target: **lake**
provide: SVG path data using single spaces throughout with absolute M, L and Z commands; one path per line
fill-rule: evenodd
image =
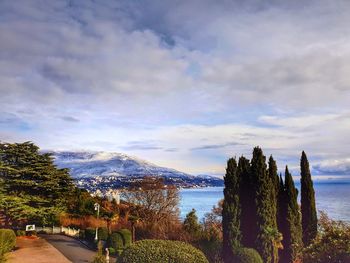
M 331 218 L 337 220 L 350 221 L 350 182 L 315 182 L 314 187 L 316 195 L 316 202 L 317 210 L 325 211 L 329 216 Z M 196 209 L 198 218 L 201 219 L 204 217 L 205 213 L 210 212 L 211 208 L 218 203 L 219 200 L 223 198 L 223 187 L 209 187 L 207 188 L 183 189 L 180 192 L 181 200 L 180 204 L 181 218 L 184 218 L 187 213 L 193 208 Z M 296 187 L 299 188 L 300 184 L 296 184 Z

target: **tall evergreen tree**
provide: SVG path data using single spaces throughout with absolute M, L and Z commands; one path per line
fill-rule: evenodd
M 286 255 L 286 250 L 284 249 L 284 245 L 285 241 L 288 237 L 287 238 L 289 232 L 288 227 L 287 220 L 286 222 L 287 214 L 287 202 L 285 186 L 282 176 L 282 174 L 280 174 L 278 198 L 278 207 L 277 220 L 279 232 L 282 234 L 282 243 L 283 249 L 279 251 L 279 256 L 280 262 L 284 263 L 283 259 L 286 258 L 285 253 Z
M 281 261 L 286 263 L 290 263 L 294 262 L 297 258 L 301 248 L 302 244 L 302 232 L 300 216 L 299 207 L 297 201 L 297 190 L 295 187 L 293 179 L 286 165 L 285 176 L 285 196 L 286 216 L 285 220 L 286 226 L 284 233 L 283 243 L 284 249 L 283 258 L 282 256 Z
M 252 178 L 250 171 L 250 161 L 244 157 L 240 156 L 238 164 L 238 174 L 240 179 L 239 190 L 241 214 L 240 222 L 242 238 L 242 245 L 246 247 L 254 247 L 257 234 L 258 234 L 257 219 L 256 207 L 255 198 L 255 187 L 253 183 Z
M 275 201 L 272 200 L 270 191 L 274 188 L 267 171 L 266 158 L 263 154 L 262 150 L 258 147 L 255 147 L 253 151 L 253 155 L 251 163 L 251 174 L 255 184 L 255 198 L 257 217 L 257 222 L 258 231 L 255 242 L 255 247 L 262 257 L 265 263 L 270 263 L 272 260 L 271 252 L 273 249 L 272 244 L 269 236 L 266 229 L 268 229 L 276 227 L 276 214 L 273 209 Z
M 315 194 L 308 161 L 307 156 L 303 150 L 300 163 L 301 169 L 301 208 L 302 218 L 303 240 L 304 246 L 308 246 L 311 242 L 317 235 L 317 216 L 315 200 Z
M 279 181 L 279 177 L 277 171 L 277 166 L 276 162 L 271 155 L 269 159 L 268 166 L 268 173 L 270 180 L 271 183 L 273 187 L 270 189 L 271 211 L 272 215 L 272 219 L 269 233 L 276 233 L 276 236 L 278 236 L 277 215 L 278 203 Z M 273 246 L 272 251 L 273 259 L 273 263 L 278 262 L 278 248 L 277 246 Z M 274 236 L 270 234 L 270 238 L 274 238 Z
M 237 163 L 235 158 L 230 158 L 227 163 L 226 174 L 224 177 L 224 198 L 222 214 L 223 240 L 223 259 L 225 263 L 231 262 L 234 254 L 234 249 L 239 247 L 241 238 L 240 227 L 240 217 L 239 194 L 239 179 L 237 173 Z

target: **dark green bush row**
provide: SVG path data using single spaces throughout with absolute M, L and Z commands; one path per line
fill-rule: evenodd
M 98 239 L 100 240 L 107 241 L 109 235 L 108 230 L 106 227 L 102 227 L 98 228 Z
M 25 236 L 26 235 L 26 231 L 24 230 L 17 230 L 16 232 L 16 236 Z
M 131 263 L 129 262 L 138 263 L 203 263 L 208 263 L 208 261 L 202 252 L 194 247 L 186 243 L 178 241 L 162 240 L 142 240 L 132 244 L 130 247 L 124 250 L 121 256 L 118 260 L 118 263 Z
M 93 242 L 95 239 L 95 235 L 96 231 L 95 233 L 96 229 L 94 228 L 86 228 L 85 231 L 85 239 L 90 242 Z
M 0 259 L 2 259 L 5 253 L 10 252 L 16 245 L 16 236 L 14 231 L 10 229 L 0 229 Z

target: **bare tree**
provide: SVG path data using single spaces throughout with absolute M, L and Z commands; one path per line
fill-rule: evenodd
M 149 177 L 145 177 L 140 181 L 136 182 L 130 186 L 128 190 L 122 193 L 122 198 L 127 202 L 133 205 L 141 221 L 152 224 L 153 223 L 159 223 L 162 221 L 167 221 L 170 219 L 179 219 L 179 209 L 178 207 L 180 198 L 179 195 L 179 190 L 174 186 L 165 185 L 163 178 Z

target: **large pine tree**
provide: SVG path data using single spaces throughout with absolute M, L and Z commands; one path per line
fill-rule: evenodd
M 223 258 L 224 262 L 231 262 L 234 255 L 234 250 L 240 246 L 241 235 L 240 228 L 240 217 L 239 194 L 239 179 L 237 173 L 237 163 L 235 158 L 230 158 L 227 163 L 226 174 L 224 177 L 224 198 L 222 214 L 223 240 Z
M 57 169 L 50 154 L 46 153 L 42 154 L 37 146 L 30 142 L 23 143 L 0 143 L 0 180 L 4 182 L 3 193 L 3 198 L 0 199 L 0 224 L 4 224 L 6 228 L 12 225 L 20 225 L 26 222 L 45 224 L 49 222 L 53 222 L 61 212 L 65 211 L 67 207 L 67 198 L 74 188 L 72 181 L 66 169 Z
M 287 167 L 286 166 L 285 175 L 285 208 L 286 216 L 284 224 L 283 235 L 283 245 L 284 249 L 283 254 L 281 261 L 285 263 L 290 263 L 294 262 L 297 258 L 301 248 L 302 244 L 302 232 L 299 207 L 297 201 L 297 197 L 298 193 L 295 187 L 293 179 Z
M 300 163 L 301 169 L 301 205 L 302 221 L 303 237 L 303 241 L 304 245 L 308 246 L 311 242 L 317 235 L 317 216 L 315 200 L 315 194 L 308 161 L 307 156 L 303 150 Z
M 275 201 L 271 196 L 271 192 L 274 188 L 267 171 L 266 158 L 263 154 L 262 150 L 258 147 L 255 147 L 253 151 L 253 155 L 251 163 L 251 172 L 252 178 L 254 182 L 255 188 L 255 198 L 257 217 L 257 225 L 258 231 L 255 242 L 255 247 L 266 263 L 270 263 L 272 259 L 271 251 L 273 250 L 273 246 L 271 240 L 271 238 L 266 230 L 276 227 L 276 214 L 273 209 Z

